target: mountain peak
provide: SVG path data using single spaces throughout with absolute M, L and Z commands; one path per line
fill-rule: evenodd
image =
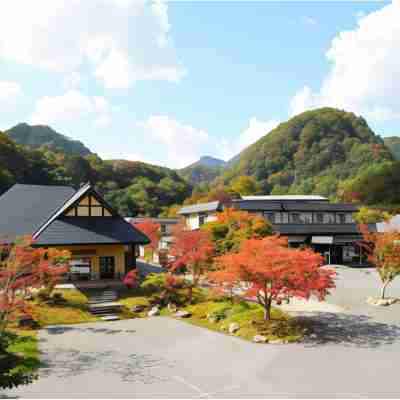
M 203 156 L 194 164 L 210 167 L 218 167 L 223 166 L 227 163 L 223 160 L 210 156 L 205 155 L 207 156 Z

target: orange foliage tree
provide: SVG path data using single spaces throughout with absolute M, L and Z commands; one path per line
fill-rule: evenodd
M 381 295 L 381 299 L 385 299 L 385 292 L 387 287 L 400 273 L 400 232 L 394 231 L 390 231 L 382 233 L 370 233 L 366 225 L 360 225 L 360 231 L 362 232 L 364 241 L 360 245 L 368 252 L 368 259 L 376 268 L 382 284 Z
M 44 288 L 49 294 L 59 280 L 60 276 L 68 272 L 70 255 L 68 251 L 62 251 L 52 248 L 53 249 L 32 248 L 33 240 L 29 237 L 18 238 L 13 244 L 0 244 L 0 336 L 3 334 L 8 324 L 20 313 L 29 313 L 30 309 L 24 297 L 33 288 Z
M 169 269 L 173 272 L 183 268 L 185 268 L 192 277 L 189 287 L 189 299 L 191 302 L 192 296 L 192 288 L 197 286 L 200 278 L 204 274 L 210 269 L 212 262 L 212 257 L 214 253 L 214 247 L 208 232 L 200 230 L 186 230 L 184 224 L 180 223 L 175 226 L 173 232 L 174 241 L 173 242 L 170 250 L 170 254 L 173 258 L 173 260 L 169 265 Z
M 236 210 L 232 208 L 225 208 L 224 211 L 217 214 L 217 220 L 206 223 L 201 229 L 208 231 L 215 246 L 216 252 L 219 255 L 225 254 L 232 251 L 237 251 L 244 240 L 252 238 L 262 238 L 272 234 L 272 226 L 263 217 L 245 212 L 247 211 Z
M 142 232 L 149 238 L 150 242 L 146 247 L 150 248 L 152 252 L 156 251 L 158 247 L 160 238 L 160 224 L 156 223 L 150 218 L 147 218 L 140 222 L 133 225 Z
M 264 309 L 264 320 L 271 320 L 271 306 L 273 300 L 279 304 L 283 301 L 295 297 L 308 299 L 312 295 L 317 296 L 319 300 L 323 300 L 328 293 L 329 289 L 335 287 L 333 279 L 335 273 L 330 270 L 321 268 L 323 261 L 322 256 L 309 249 L 292 249 L 287 247 L 287 239 L 276 235 L 260 239 L 248 239 L 243 242 L 238 252 L 220 256 L 215 260 L 219 270 L 210 274 L 211 280 L 232 285 L 244 282 L 250 285 L 243 296 L 255 298 Z

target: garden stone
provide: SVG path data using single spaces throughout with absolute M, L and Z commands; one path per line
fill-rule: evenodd
M 152 307 L 150 311 L 149 310 L 148 315 L 149 317 L 158 315 L 160 311 L 158 306 L 153 306 L 155 307 Z
M 229 327 L 228 330 L 230 334 L 234 334 L 236 332 L 240 329 L 240 325 L 237 323 L 232 323 L 228 325 L 230 326 Z
M 176 305 L 172 303 L 168 303 L 168 306 L 167 307 L 170 312 L 175 312 L 177 311 L 177 307 Z
M 282 339 L 276 339 L 272 340 L 269 340 L 269 344 L 287 344 L 287 341 Z
M 143 311 L 144 311 L 145 307 L 146 309 L 145 305 L 136 305 L 131 308 L 131 311 L 135 313 L 139 313 Z
M 253 342 L 258 343 L 266 343 L 268 341 L 266 337 L 262 335 L 255 335 L 253 338 Z
M 183 310 L 179 310 L 181 311 L 177 311 L 174 315 L 175 317 L 180 318 L 187 318 L 191 316 L 192 314 L 190 312 Z
M 388 306 L 394 304 L 399 300 L 395 298 L 388 298 L 384 299 L 369 297 L 368 299 L 367 297 L 366 303 L 375 306 Z

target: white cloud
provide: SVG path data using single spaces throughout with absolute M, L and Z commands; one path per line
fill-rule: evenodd
M 63 87 L 66 89 L 76 89 L 78 88 L 81 81 L 81 74 L 76 71 L 74 71 L 64 77 L 63 82 Z
M 147 1 L 143 0 L 95 0 L 91 1 L 69 0 L 43 0 L 39 2 L 20 0 L 2 0 L 0 17 L 0 59 L 34 66 L 41 69 L 69 74 L 78 71 L 84 63 L 89 65 L 92 74 L 108 88 L 127 88 L 139 80 L 157 80 L 178 81 L 185 75 L 186 71 L 178 59 L 170 37 L 170 28 L 167 5 L 160 0 Z M 70 85 L 65 88 L 77 88 Z
M 4 110 L 5 107 L 11 106 L 15 104 L 15 103 L 23 94 L 22 88 L 20 84 L 16 82 L 8 81 L 0 81 L 0 104 Z
M 340 32 L 332 41 L 330 49 L 326 53 L 327 60 L 331 63 L 331 67 L 321 86 L 320 90 L 314 92 L 307 86 L 300 90 L 292 100 L 291 109 L 292 113 L 297 113 L 306 109 L 324 106 L 331 106 L 346 109 L 376 120 L 400 119 L 400 113 L 400 52 L 400 25 L 399 21 L 400 11 L 400 1 L 397 0 L 379 10 L 364 16 L 360 16 L 357 22 L 357 26 L 354 30 Z
M 201 156 L 208 155 L 212 155 L 226 160 L 236 155 L 246 147 L 253 143 L 276 127 L 279 122 L 274 120 L 266 121 L 261 121 L 254 117 L 250 118 L 248 126 L 237 137 L 232 140 L 225 138 L 216 138 L 211 136 L 204 130 L 180 122 L 167 116 L 156 115 L 148 118 L 146 121 L 135 124 L 144 130 L 144 135 L 145 141 L 150 139 L 158 144 L 162 145 L 165 164 L 171 167 L 178 168 L 184 167 L 198 160 Z
M 94 126 L 101 128 L 108 126 L 111 121 L 111 114 L 110 107 L 106 99 L 102 97 L 89 97 L 75 90 L 68 90 L 65 94 L 58 96 L 46 96 L 41 98 L 36 102 L 34 110 L 30 118 L 30 122 L 34 124 L 50 124 L 55 122 L 76 120 L 82 118 L 86 118 L 95 117 Z
M 227 141 L 226 139 L 222 141 L 223 155 L 223 159 L 229 159 L 233 157 L 250 145 L 254 143 L 262 137 L 269 133 L 273 129 L 279 124 L 278 120 L 261 121 L 255 117 L 251 117 L 249 121 L 248 126 L 241 132 L 237 138 L 232 141 Z
M 136 124 L 145 130 L 145 134 L 151 135 L 154 140 L 164 145 L 166 155 L 167 165 L 178 168 L 184 167 L 196 161 L 209 150 L 208 146 L 212 145 L 211 139 L 206 131 L 192 127 L 192 126 L 183 124 L 167 116 L 155 115 L 149 117 L 146 121 Z
M 309 16 L 306 16 L 302 17 L 302 22 L 307 25 L 317 25 L 317 20 L 314 18 Z

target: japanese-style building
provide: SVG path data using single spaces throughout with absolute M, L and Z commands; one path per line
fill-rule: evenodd
M 78 280 L 85 280 L 120 279 L 130 270 L 136 267 L 136 246 L 149 243 L 149 239 L 142 233 L 122 218 L 95 190 L 89 183 L 77 190 L 66 186 L 48 186 L 16 184 L 0 197 L 0 238 L 5 241 L 12 242 L 19 236 L 30 235 L 34 238 L 34 246 L 47 248 L 52 246 L 71 251 L 72 257 L 69 279 Z
M 326 198 L 322 196 L 307 195 L 303 196 L 294 195 L 271 196 L 246 196 L 232 201 L 232 207 L 262 216 L 271 223 L 275 232 L 287 237 L 290 246 L 297 247 L 304 245 L 310 246 L 323 255 L 328 264 L 352 264 L 359 265 L 365 263 L 359 243 L 362 238 L 357 224 L 353 218 L 353 214 L 359 210 L 359 206 L 355 204 L 332 203 Z M 207 204 L 197 204 L 189 210 L 185 206 L 180 212 L 186 219 L 189 228 L 196 229 L 190 221 L 200 217 L 201 213 L 215 213 L 222 208 L 220 204 L 212 210 Z M 370 229 L 376 229 L 375 223 Z

